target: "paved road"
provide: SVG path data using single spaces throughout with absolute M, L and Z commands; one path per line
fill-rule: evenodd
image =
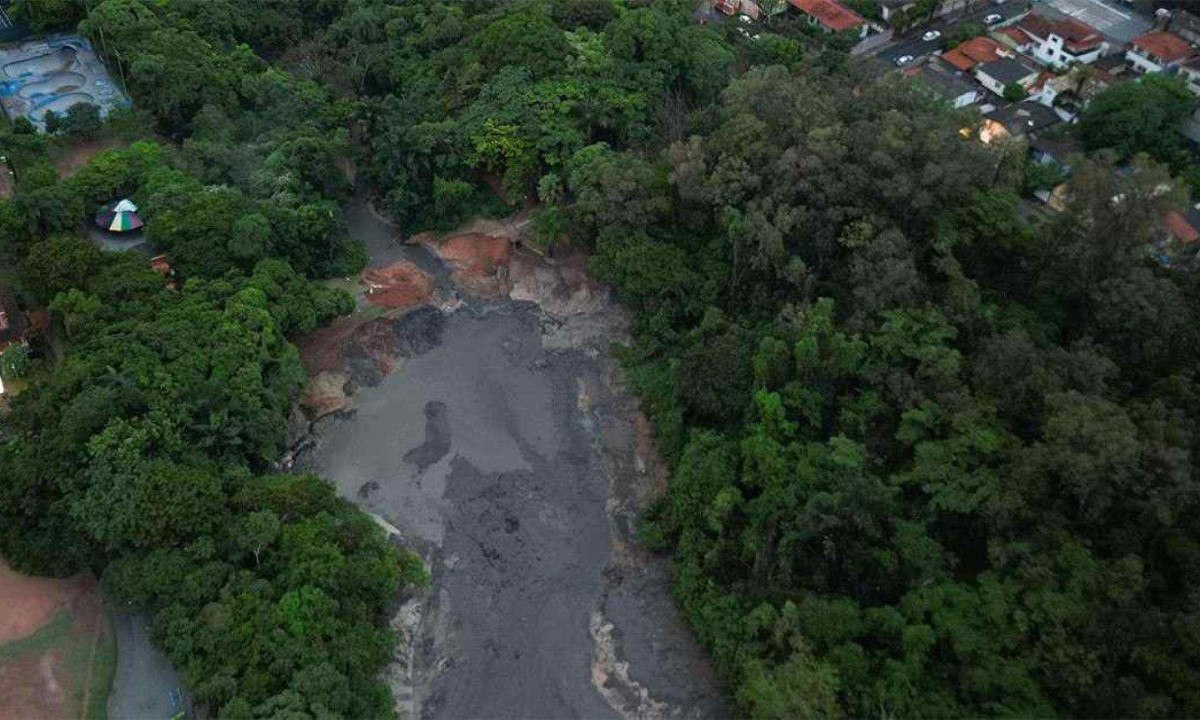
M 942 38 L 928 42 L 921 39 L 921 35 L 928 30 L 937 30 L 945 34 L 955 25 L 970 22 L 982 23 L 985 17 L 992 14 L 999 14 L 1007 20 L 1022 14 L 1029 8 L 1028 3 L 1015 0 L 1008 0 L 1002 4 L 987 3 L 963 15 L 947 19 L 942 18 L 908 32 L 903 36 L 897 36 L 891 43 L 874 54 L 881 60 L 893 67 L 897 58 L 907 55 L 917 58 L 942 50 Z
M 108 717 L 112 720 L 168 720 L 179 710 L 181 682 L 166 656 L 152 644 L 147 617 L 113 612 L 113 625 L 117 641 L 117 666 L 107 706 Z

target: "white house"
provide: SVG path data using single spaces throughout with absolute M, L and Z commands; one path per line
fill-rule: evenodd
M 1037 13 L 1029 13 L 1016 27 L 1028 37 L 1029 41 L 1023 48 L 1041 64 L 1057 69 L 1061 69 L 1073 64 L 1090 64 L 1103 55 L 1109 47 L 1103 35 L 1096 29 L 1078 20 L 1068 17 L 1054 20 Z
M 983 63 L 975 67 L 975 78 L 987 89 L 998 95 L 1003 96 L 1005 87 L 1014 84 L 1019 85 L 1028 90 L 1038 77 L 1038 71 L 1013 58 L 1002 57 L 994 61 Z
M 1173 33 L 1159 30 L 1147 33 L 1134 38 L 1126 54 L 1126 58 L 1135 71 L 1143 73 L 1148 72 L 1160 72 L 1176 66 L 1193 55 L 1193 49 L 1189 43 Z

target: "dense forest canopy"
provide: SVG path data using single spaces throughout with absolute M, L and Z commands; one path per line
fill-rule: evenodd
M 6 134 L 22 171 L 17 198 L 0 206 L 0 230 L 16 244 L 25 296 L 51 305 L 64 331 L 67 358 L 16 403 L 0 458 L 0 550 L 30 569 L 104 568 L 114 589 L 156 611 L 156 632 L 200 698 L 225 715 L 374 714 L 391 705 L 370 678 L 391 641 L 376 622 L 397 583 L 420 574 L 318 479 L 268 475 L 301 374 L 287 337 L 347 310 L 346 299 L 306 280 L 357 268 L 364 260 L 341 228 L 339 204 L 351 190 L 337 166 L 353 156 L 387 210 L 408 228 L 437 227 L 535 202 L 538 239 L 589 247 L 595 274 L 615 286 L 633 317 L 634 343 L 620 351 L 674 470 L 669 492 L 645 521 L 644 540 L 675 557 L 675 593 L 687 619 L 707 648 L 739 714 L 750 716 L 1191 716 L 1200 714 L 1200 490 L 1191 456 L 1197 447 L 1197 281 L 1194 273 L 1164 270 L 1146 251 L 1164 213 L 1182 200 L 1168 170 L 1181 148 L 1160 131 L 1188 107 L 1173 83 L 1153 81 L 1100 98 L 1079 131 L 1092 156 L 1076 166 L 1063 214 L 1029 214 L 1019 194 L 1027 171 L 1022 147 L 982 145 L 959 132 L 973 121 L 896 77 L 881 79 L 845 54 L 845 41 L 778 18 L 753 41 L 724 26 L 696 26 L 686 0 L 450 0 L 26 1 L 55 21 L 77 21 L 120 70 L 157 140 L 100 155 L 71 180 L 57 181 L 40 140 Z M 73 234 L 93 204 L 128 193 L 146 208 L 153 240 L 173 255 L 186 281 L 176 294 L 130 258 L 99 256 Z M 1113 135 L 1137 103 L 1153 103 L 1133 135 Z

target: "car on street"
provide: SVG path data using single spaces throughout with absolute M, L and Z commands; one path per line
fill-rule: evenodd
M 984 18 L 984 23 L 987 25 L 993 25 L 1001 22 L 1004 18 L 1002 15 L 993 13 L 988 15 Z
M 896 58 L 894 62 L 897 67 L 901 67 L 910 63 L 915 59 L 912 55 L 903 55 Z
M 928 42 L 936 40 L 941 37 L 940 31 L 935 30 L 931 30 L 926 32 L 922 35 L 922 40 Z

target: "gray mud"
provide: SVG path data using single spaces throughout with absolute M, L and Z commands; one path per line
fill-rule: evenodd
M 402 711 L 417 718 L 491 718 L 724 717 L 727 711 L 707 671 L 707 660 L 680 620 L 668 592 L 667 561 L 644 554 L 632 544 L 632 527 L 646 481 L 642 460 L 635 457 L 633 423 L 638 404 L 621 390 L 602 329 L 609 319 L 593 317 L 573 322 L 548 318 L 533 302 L 470 303 L 450 316 L 430 308 L 406 315 L 395 327 L 403 358 L 397 370 L 355 394 L 353 413 L 319 425 L 301 465 L 336 482 L 339 492 L 379 518 L 424 558 L 432 574 L 432 588 L 402 608 L 393 624 L 408 640 L 388 674 Z M 374 247 L 390 249 L 378 236 Z

